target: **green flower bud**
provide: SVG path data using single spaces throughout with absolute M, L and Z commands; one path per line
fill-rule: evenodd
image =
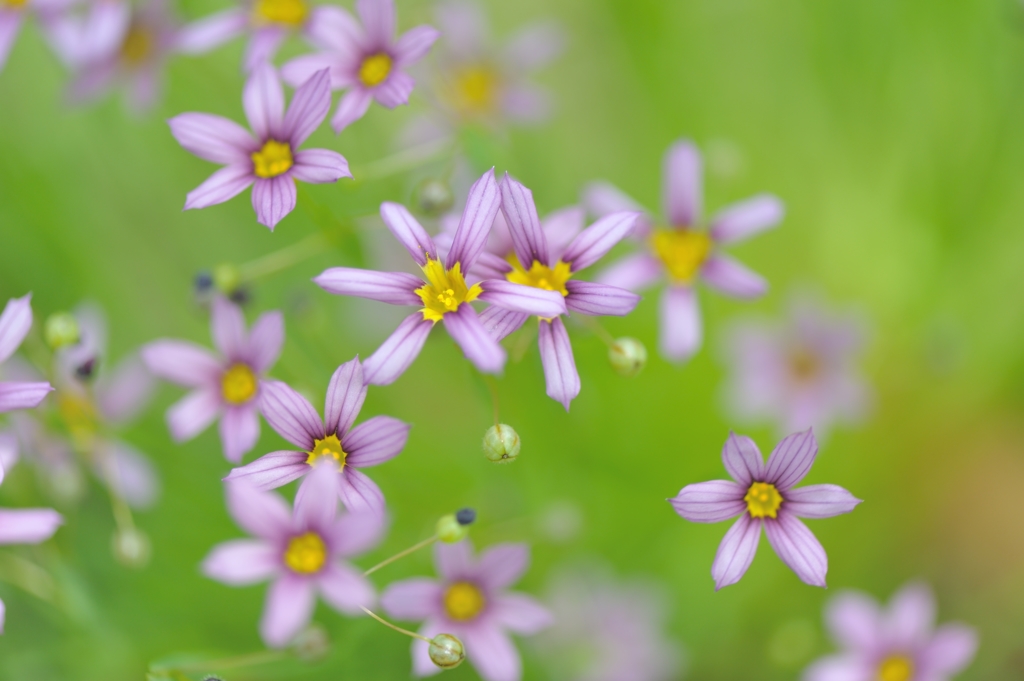
M 445 213 L 453 206 L 454 198 L 452 191 L 446 182 L 434 178 L 427 178 L 420 183 L 415 191 L 416 204 L 421 211 L 429 215 L 439 215 Z
M 242 280 L 241 272 L 237 266 L 231 263 L 221 263 L 214 268 L 213 273 L 213 283 L 219 291 L 226 295 L 232 294 L 240 287 Z
M 456 514 L 447 514 L 439 519 L 436 525 L 436 532 L 440 540 L 446 543 L 455 543 L 465 538 L 469 532 L 468 523 L 460 523 Z
M 465 650 L 461 641 L 453 635 L 443 633 L 437 635 L 431 640 L 428 650 L 431 661 L 442 669 L 452 669 L 460 665 L 465 658 Z
M 80 330 L 76 319 L 70 313 L 60 312 L 49 315 L 44 325 L 44 337 L 48 345 L 55 350 L 78 343 L 80 339 Z
M 647 360 L 647 352 L 645 347 L 639 340 L 625 336 L 616 340 L 609 349 L 609 360 L 614 370 L 622 376 L 635 376 L 643 369 Z
M 127 567 L 134 568 L 142 568 L 148 563 L 151 551 L 150 542 L 146 534 L 136 528 L 132 528 L 123 531 L 119 530 L 114 533 L 112 544 L 113 552 L 118 561 Z
M 510 463 L 519 455 L 521 444 L 518 434 L 512 427 L 506 424 L 500 424 L 492 427 L 486 432 L 483 441 L 484 453 L 488 460 L 497 463 Z

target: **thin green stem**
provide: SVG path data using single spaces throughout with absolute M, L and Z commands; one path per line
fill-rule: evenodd
M 243 281 L 252 281 L 292 266 L 322 252 L 328 245 L 322 234 L 317 233 L 311 235 L 296 243 L 246 263 L 239 266 L 239 271 Z
M 426 642 L 431 644 L 431 639 L 425 637 L 419 634 L 402 628 L 388 622 L 365 607 L 360 608 L 367 614 L 379 622 L 392 629 L 398 632 L 406 635 Z
M 601 339 L 606 345 L 610 347 L 614 345 L 615 339 L 599 322 L 591 317 L 584 315 L 576 315 L 576 318 L 585 326 Z
M 489 375 L 484 375 L 485 381 L 490 391 L 493 407 L 493 415 L 495 427 L 500 425 L 499 412 L 499 398 L 498 394 L 497 383 L 493 376 Z
M 437 534 L 412 546 L 398 553 L 370 568 L 363 573 L 365 577 L 388 565 L 395 561 L 431 544 L 438 540 Z

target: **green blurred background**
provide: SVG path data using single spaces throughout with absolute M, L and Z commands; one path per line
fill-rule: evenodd
M 480 510 L 477 545 L 516 539 L 533 544 L 534 562 L 521 587 L 542 594 L 548 573 L 566 561 L 599 556 L 620 575 L 652 578 L 671 596 L 670 635 L 688 650 L 689 679 L 795 679 L 812 658 L 833 648 L 821 628 L 821 606 L 837 588 L 859 588 L 885 598 L 910 578 L 926 578 L 938 592 L 941 620 L 966 620 L 981 630 L 980 654 L 962 679 L 1017 679 L 1024 676 L 1024 305 L 1024 8 L 1012 0 L 937 3 L 931 0 L 528 0 L 488 5 L 498 35 L 539 18 L 558 18 L 569 35 L 568 52 L 538 78 L 556 94 L 557 112 L 549 124 L 504 135 L 468 134 L 473 162 L 510 170 L 532 188 L 542 213 L 575 202 L 585 181 L 607 178 L 653 209 L 659 205 L 661 153 L 676 137 L 691 136 L 709 153 L 708 204 L 711 209 L 763 190 L 781 195 L 789 210 L 782 227 L 733 251 L 772 282 L 771 294 L 751 305 L 703 294 L 708 333 L 704 352 L 678 369 L 656 356 L 656 298 L 650 295 L 631 316 L 606 322 L 612 334 L 638 336 L 653 355 L 640 377 L 622 379 L 607 366 L 603 342 L 581 327 L 571 330 L 584 389 L 569 414 L 545 396 L 539 358 L 533 348 L 498 381 L 502 420 L 516 426 L 525 444 L 515 465 L 492 466 L 479 449 L 492 412 L 486 389 L 445 333 L 435 333 L 411 370 L 393 386 L 371 389 L 363 415 L 390 414 L 415 424 L 403 455 L 369 472 L 385 492 L 394 521 L 386 542 L 360 562 L 364 567 L 430 534 L 436 517 L 464 504 Z M 185 337 L 208 345 L 207 321 L 191 297 L 193 276 L 221 262 L 243 263 L 322 232 L 335 247 L 254 284 L 249 313 L 284 308 L 288 338 L 274 374 L 321 401 L 331 370 L 357 353 L 367 356 L 391 329 L 396 310 L 328 295 L 308 281 L 327 266 L 372 261 L 383 227 L 371 217 L 381 200 L 409 201 L 417 173 L 303 189 L 299 208 L 272 233 L 256 223 L 246 194 L 223 206 L 183 213 L 183 198 L 215 168 L 180 149 L 163 121 L 182 111 L 209 111 L 241 120 L 240 41 L 205 57 L 174 60 L 164 101 L 151 115 L 134 119 L 115 97 L 81 110 L 64 106 L 64 74 L 34 27 L 27 28 L 0 77 L 0 300 L 32 291 L 37 322 L 88 297 L 108 311 L 113 358 L 157 336 Z M 136 519 L 153 543 L 152 561 L 141 571 L 120 566 L 109 551 L 113 523 L 105 494 L 95 485 L 48 546 L 12 549 L 49 569 L 57 580 L 59 599 L 51 605 L 1 582 L 8 622 L 0 644 L 0 678 L 139 680 L 150 661 L 176 653 L 238 654 L 261 649 L 256 627 L 265 587 L 234 589 L 201 577 L 197 564 L 215 543 L 242 535 L 225 512 L 220 479 L 228 471 L 214 428 L 180 448 L 170 442 L 161 413 L 182 391 L 164 386 L 152 408 L 123 437 L 154 458 L 165 486 L 161 503 Z M 795 286 L 819 289 L 833 302 L 865 309 L 875 329 L 865 367 L 878 393 L 874 419 L 857 431 L 833 431 L 807 481 L 839 483 L 867 501 L 851 515 L 809 523 L 830 555 L 829 592 L 802 585 L 765 544 L 740 584 L 715 594 L 709 568 L 726 526 L 685 523 L 664 500 L 688 483 L 724 476 L 719 454 L 730 426 L 718 399 L 724 371 L 714 350 L 727 321 L 744 313 L 778 314 Z M 365 618 L 351 621 L 320 605 L 315 619 L 327 627 L 335 647 L 320 664 L 289 662 L 233 672 L 229 679 L 318 678 L 400 679 L 409 676 L 408 640 Z M 411 108 L 392 112 L 376 107 L 337 139 L 324 126 L 310 143 L 344 152 L 355 171 L 393 152 L 395 135 L 424 102 L 415 96 Z M 0 506 L 48 504 L 22 465 L 0 487 Z M 427 551 L 377 573 L 376 584 L 433 571 Z M 398 0 L 402 29 L 431 18 L 427 3 Z M 225 6 L 221 1 L 186 0 L 179 13 L 191 20 Z M 548 526 L 569 508 L 580 518 L 579 532 L 559 535 Z M 548 678 L 538 657 L 523 644 L 527 679 Z M 283 442 L 266 425 L 254 458 Z M 773 428 L 747 430 L 767 452 L 775 442 Z M 477 678 L 468 664 L 444 678 Z

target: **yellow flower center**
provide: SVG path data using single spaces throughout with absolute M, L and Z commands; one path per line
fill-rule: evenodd
M 257 24 L 273 23 L 291 26 L 299 26 L 304 22 L 308 14 L 308 6 L 305 0 L 258 0 L 255 6 L 255 18 Z
M 790 371 L 795 379 L 800 382 L 808 382 L 814 379 L 819 375 L 821 368 L 821 363 L 818 357 L 813 353 L 806 350 L 799 350 L 792 353 L 789 358 Z
M 558 291 L 564 296 L 569 295 L 565 285 L 572 275 L 569 264 L 559 260 L 553 269 L 534 260 L 529 270 L 524 268 L 515 254 L 511 254 L 506 258 L 514 270 L 506 274 L 506 278 L 510 282 L 551 291 Z
M 291 570 L 298 573 L 309 574 L 317 572 L 324 566 L 327 556 L 326 546 L 321 537 L 316 532 L 309 532 L 292 538 L 289 542 L 284 555 L 284 561 Z
M 97 409 L 91 400 L 72 391 L 58 391 L 57 398 L 57 405 L 58 411 L 71 437 L 72 442 L 77 450 L 86 452 L 92 449 L 99 426 L 99 417 Z
M 266 142 L 260 150 L 251 154 L 255 174 L 262 178 L 269 178 L 277 176 L 289 170 L 293 164 L 293 158 L 290 145 L 284 142 L 280 142 L 271 139 Z
M 222 376 L 222 396 L 227 403 L 236 405 L 246 403 L 255 396 L 258 386 L 258 380 L 251 368 L 245 364 L 239 363 L 231 366 Z
M 910 681 L 914 674 L 914 664 L 910 658 L 900 655 L 893 655 L 883 660 L 879 666 L 878 681 Z
M 336 434 L 331 434 L 322 439 L 315 440 L 315 444 L 313 449 L 307 453 L 308 455 L 306 463 L 311 466 L 315 465 L 320 458 L 330 458 L 336 461 L 340 470 L 344 467 L 347 455 L 342 448 L 340 440 Z
M 28 0 L 4 0 L 0 2 L 0 7 L 7 7 L 13 9 L 17 9 L 22 7 L 27 4 Z
M 456 311 L 460 304 L 473 301 L 483 292 L 478 283 L 468 288 L 461 270 L 461 263 L 456 263 L 450 270 L 445 270 L 440 261 L 428 258 L 422 270 L 429 282 L 414 291 L 424 303 L 422 311 L 425 320 L 436 322 L 442 319 L 444 314 Z
M 154 37 L 152 31 L 138 25 L 133 24 L 127 32 L 120 48 L 121 59 L 126 63 L 133 66 L 141 64 L 152 54 L 154 46 Z
M 444 596 L 444 606 L 447 614 L 452 620 L 463 621 L 475 618 L 485 606 L 485 599 L 480 589 L 474 584 L 467 582 L 456 582 L 449 586 Z
M 691 282 L 710 253 L 712 246 L 712 241 L 705 233 L 694 231 L 657 228 L 651 237 L 651 246 L 657 256 L 664 264 L 673 280 L 683 283 Z
M 377 86 L 387 78 L 392 68 L 392 59 L 387 53 L 378 53 L 364 59 L 359 70 L 359 78 L 363 84 L 369 87 Z
M 782 496 L 773 484 L 761 482 L 753 482 L 748 490 L 743 500 L 747 503 L 748 512 L 752 518 L 777 517 L 777 512 L 783 501 Z
M 453 94 L 457 108 L 468 114 L 475 114 L 488 113 L 495 108 L 498 86 L 498 76 L 491 68 L 479 65 L 462 68 L 455 74 Z

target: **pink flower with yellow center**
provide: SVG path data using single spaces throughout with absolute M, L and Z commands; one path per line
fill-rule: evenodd
M 284 343 L 284 326 L 282 314 L 276 311 L 263 314 L 247 333 L 243 312 L 238 306 L 219 296 L 212 303 L 211 330 L 214 343 L 220 353 L 220 357 L 191 342 L 175 340 L 157 340 L 146 345 L 142 351 L 143 360 L 155 375 L 194 390 L 167 411 L 167 422 L 173 438 L 179 442 L 194 438 L 220 416 L 220 435 L 225 457 L 236 464 L 259 440 L 259 398 L 265 372 L 276 363 Z
M 794 488 L 808 473 L 817 455 L 818 447 L 812 431 L 808 430 L 785 437 L 776 447 L 765 464 L 757 445 L 749 438 L 731 433 L 722 451 L 723 463 L 734 481 L 719 480 L 688 485 L 669 501 L 680 516 L 693 522 L 712 523 L 740 517 L 722 539 L 712 567 L 716 590 L 738 582 L 751 564 L 758 546 L 762 528 L 778 556 L 807 584 L 824 587 L 828 563 L 824 549 L 800 518 L 825 518 L 851 512 L 861 501 L 837 485 L 823 484 Z

